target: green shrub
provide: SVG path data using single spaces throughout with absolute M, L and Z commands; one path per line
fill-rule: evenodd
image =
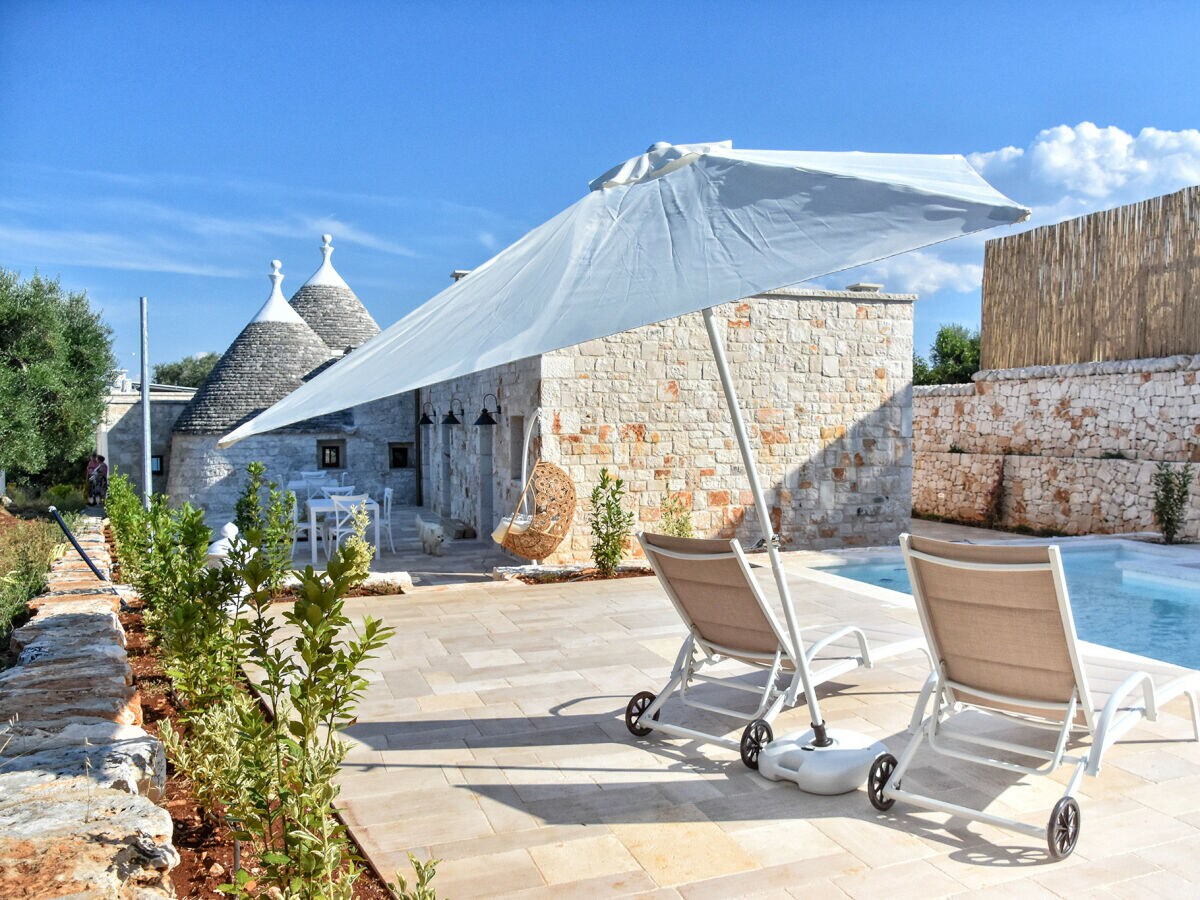
M 599 484 L 591 491 L 589 522 L 593 535 L 592 553 L 597 568 L 605 578 L 614 575 L 627 547 L 635 520 L 634 514 L 624 509 L 622 499 L 626 493 L 623 479 L 610 477 L 607 468 L 601 468 Z
M 149 517 L 126 475 L 116 474 L 110 479 L 105 504 L 105 512 L 108 518 L 113 541 L 116 547 L 122 578 L 126 583 L 134 584 L 150 549 Z
M 369 575 L 370 567 L 376 549 L 366 538 L 366 533 L 370 523 L 370 516 L 365 504 L 361 504 L 353 509 L 353 532 L 341 545 L 342 558 L 347 566 L 347 574 L 353 587 L 363 583 Z
M 395 632 L 368 616 L 354 639 L 343 636 L 351 621 L 344 615 L 344 597 L 352 585 L 351 566 L 340 551 L 333 554 L 323 575 L 309 567 L 302 573 L 297 600 L 278 617 L 271 615 L 266 566 L 257 554 L 246 561 L 243 571 L 249 613 L 240 645 L 246 660 L 260 672 L 259 689 L 275 715 L 268 721 L 249 716 L 238 731 L 247 745 L 242 755 L 254 761 L 246 775 L 250 786 L 228 805 L 229 816 L 240 824 L 234 834 L 258 847 L 264 872 L 258 882 L 276 886 L 288 897 L 349 897 L 357 869 L 343 866 L 350 853 L 344 826 L 334 817 L 332 804 L 339 792 L 334 780 L 347 749 L 336 730 L 348 724 L 368 683 L 358 670 Z M 289 627 L 290 638 L 282 637 L 280 619 Z M 241 884 L 250 876 L 238 872 Z
M 256 534 L 257 538 L 252 543 L 268 565 L 269 575 L 267 582 L 272 593 L 276 593 L 290 570 L 294 525 L 295 496 L 292 492 L 280 489 L 277 483 L 266 479 L 266 465 L 253 460 L 247 467 L 248 482 L 235 505 L 235 523 L 243 534 Z
M 51 563 L 63 551 L 62 534 L 54 522 L 12 520 L 0 523 L 0 668 L 5 668 L 10 631 L 22 621 L 28 609 L 28 601 L 46 588 L 46 576 Z
M 186 504 L 172 512 L 161 495 L 153 497 L 149 510 L 143 510 L 122 484 L 110 513 L 115 541 L 139 555 L 135 583 L 143 597 L 145 622 L 159 650 L 181 710 L 179 730 L 163 729 L 164 745 L 177 770 L 191 780 L 197 797 L 211 816 L 222 815 L 257 858 L 253 877 L 249 860 L 223 889 L 230 893 L 301 898 L 350 898 L 359 870 L 344 828 L 332 811 L 339 790 L 335 780 L 347 749 L 337 732 L 352 720 L 368 683 L 360 669 L 394 632 L 370 617 L 352 637 L 343 602 L 358 573 L 354 549 L 335 551 L 323 575 L 306 568 L 292 606 L 272 606 L 279 564 L 260 548 L 265 545 L 264 528 L 249 527 L 233 544 L 225 565 L 215 570 L 205 566 L 209 533 L 200 511 Z M 284 506 L 268 486 L 267 503 L 257 507 L 258 522 L 267 526 Z M 244 672 L 252 670 L 270 715 L 245 691 Z M 432 866 L 419 871 L 418 890 L 429 891 Z M 249 498 L 238 512 L 253 512 Z
M 1193 475 L 1190 463 L 1174 470 L 1168 463 L 1163 462 L 1158 465 L 1153 477 L 1154 493 L 1154 518 L 1162 532 L 1165 543 L 1174 544 L 1184 523 Z
M 397 872 L 395 882 L 389 882 L 388 887 L 399 900 L 437 900 L 437 894 L 430 885 L 436 873 L 436 868 L 440 860 L 433 859 L 423 862 L 410 853 L 409 860 L 415 874 L 415 883 L 410 891 L 406 878 Z
M 694 538 L 694 530 L 691 517 L 691 511 L 678 494 L 667 496 L 662 507 L 661 532 L 665 534 L 682 538 Z
M 80 512 L 86 507 L 81 487 L 67 484 L 57 484 L 44 489 L 32 484 L 14 484 L 9 486 L 10 497 L 13 501 L 12 508 L 13 512 L 25 515 L 46 516 L 51 506 L 55 506 L 60 512 Z

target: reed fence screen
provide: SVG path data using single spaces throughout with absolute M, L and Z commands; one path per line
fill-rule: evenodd
M 986 245 L 982 296 L 981 367 L 990 369 L 1148 358 L 1200 353 L 1200 185 L 1175 193 L 990 241 Z

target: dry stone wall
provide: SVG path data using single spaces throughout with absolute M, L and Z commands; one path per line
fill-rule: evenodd
M 124 633 L 117 616 L 121 600 L 112 584 L 99 582 L 73 552 L 53 564 L 47 591 L 32 602 L 37 615 L 11 636 L 18 663 L 0 674 L 0 820 L 0 897 L 173 897 L 168 871 L 178 864 L 170 815 L 156 804 L 166 781 L 163 745 L 141 728 L 141 709 L 124 648 Z M 81 543 L 103 572 L 111 568 L 97 519 L 90 519 L 80 535 Z
M 972 384 L 915 388 L 913 398 L 914 447 L 913 510 L 918 514 L 1075 534 L 1153 530 L 1153 472 L 1160 461 L 1177 465 L 1200 461 L 1200 389 L 1196 383 L 1200 355 L 1168 358 L 980 372 Z M 1200 538 L 1200 488 L 1194 487 L 1183 537 Z

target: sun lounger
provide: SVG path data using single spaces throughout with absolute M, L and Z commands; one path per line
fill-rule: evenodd
M 1158 706 L 1184 693 L 1190 698 L 1194 736 L 1200 741 L 1200 713 L 1197 706 L 1200 672 L 1081 642 L 1077 639 L 1058 547 L 1048 546 L 991 546 L 956 544 L 903 535 L 900 540 L 922 623 L 936 664 L 914 711 L 910 732 L 914 735 L 899 761 L 887 754 L 876 760 L 867 783 L 871 801 L 880 811 L 890 808 L 898 798 L 922 807 L 1046 838 L 1052 859 L 1066 858 L 1076 847 L 1082 820 L 1074 795 L 1083 774 L 1098 775 L 1104 752 L 1141 719 L 1155 720 Z M 924 741 L 938 754 L 1018 773 L 1048 775 L 1064 763 L 1075 765 L 1074 771 L 1046 826 L 1030 824 L 919 794 L 905 783 L 905 775 Z M 1053 748 L 992 737 L 951 724 L 960 713 L 971 711 L 1009 722 L 1057 733 Z M 1090 744 L 1068 753 L 1071 738 L 1089 736 Z M 934 700 L 934 711 L 924 716 L 930 697 Z
M 773 739 L 772 723 L 784 707 L 794 706 L 804 697 L 793 647 L 751 571 L 747 558 L 737 540 L 687 539 L 642 532 L 638 537 L 646 557 L 690 633 L 680 649 L 668 684 L 656 694 L 643 690 L 628 702 L 625 719 L 629 731 L 640 737 L 655 731 L 738 749 L 746 766 L 757 768 L 759 752 Z M 904 653 L 924 650 L 925 644 L 919 630 L 900 623 L 876 627 L 839 624 L 800 629 L 814 686 L 864 666 Z M 686 706 L 748 722 L 738 740 L 659 720 L 662 706 L 675 692 Z M 757 696 L 757 705 L 749 713 L 694 699 L 688 692 L 695 682 L 712 682 Z M 762 685 L 745 684 L 742 680 L 708 674 L 715 665 L 729 659 L 767 671 Z

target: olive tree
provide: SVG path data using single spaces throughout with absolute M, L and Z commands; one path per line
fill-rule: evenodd
M 115 367 L 110 329 L 91 308 L 84 292 L 64 292 L 58 279 L 49 280 L 37 275 L 23 282 L 16 273 L 0 269 L 0 411 L 0 470 L 45 481 L 65 480 L 75 474 L 72 470 L 92 448 Z

